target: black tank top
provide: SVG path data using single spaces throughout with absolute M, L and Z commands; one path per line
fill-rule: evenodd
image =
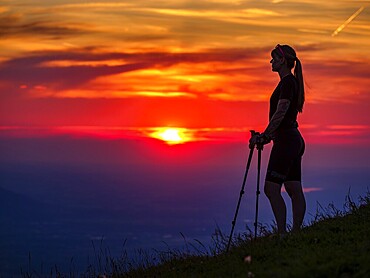
M 291 102 L 287 112 L 278 129 L 298 128 L 297 118 L 298 110 L 297 108 L 298 104 L 298 84 L 296 79 L 294 75 L 290 74 L 281 79 L 270 98 L 270 102 L 269 121 L 277 110 L 278 101 L 281 99 L 287 99 Z

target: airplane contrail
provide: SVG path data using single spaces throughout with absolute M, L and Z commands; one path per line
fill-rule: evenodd
M 363 6 L 361 7 L 353 14 L 341 25 L 333 32 L 331 36 L 333 37 L 337 35 L 351 22 L 363 11 L 365 7 Z

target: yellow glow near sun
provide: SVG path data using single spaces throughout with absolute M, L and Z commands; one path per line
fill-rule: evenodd
M 163 128 L 159 128 L 154 132 L 150 134 L 151 137 L 159 139 L 165 142 L 170 145 L 177 144 L 181 144 L 187 142 L 191 140 L 190 136 L 187 132 L 185 128 L 164 127 Z
M 180 135 L 179 134 L 179 130 L 175 129 L 168 129 L 164 131 L 161 134 L 162 139 L 168 142 L 180 142 L 182 139 Z

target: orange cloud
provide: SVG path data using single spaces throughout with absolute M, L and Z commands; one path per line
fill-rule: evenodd
M 17 84 L 24 89 L 23 94 L 27 93 L 27 88 L 45 87 L 49 89 L 43 91 L 28 89 L 31 96 L 38 97 L 114 98 L 141 97 L 203 97 L 231 101 L 251 100 L 256 101 L 267 101 L 270 93 L 278 81 L 275 75 L 271 71 L 269 63 L 269 49 L 213 49 L 192 53 L 177 53 L 155 52 L 138 53 L 106 52 L 92 48 L 66 52 L 62 51 L 55 51 L 39 53 L 7 60 L 1 63 L 0 70 L 0 82 Z M 303 62 L 307 93 L 307 100 L 312 101 L 331 101 L 350 102 L 354 99 L 365 96 L 370 85 L 370 76 L 367 70 L 370 60 L 356 61 L 356 65 L 349 74 L 347 68 L 352 66 L 353 61 L 339 60 L 325 60 L 321 61 L 309 60 Z M 304 57 L 306 52 L 310 54 L 320 51 L 317 45 L 301 49 L 300 55 Z

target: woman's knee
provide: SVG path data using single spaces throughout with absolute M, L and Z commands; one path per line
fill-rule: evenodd
M 265 181 L 264 190 L 265 195 L 269 198 L 279 195 L 280 195 L 281 191 L 281 186 L 280 184 L 268 181 Z
M 284 183 L 285 189 L 288 194 L 291 198 L 295 198 L 301 196 L 303 193 L 302 186 L 301 182 L 297 181 L 293 181 L 289 182 L 286 182 Z

